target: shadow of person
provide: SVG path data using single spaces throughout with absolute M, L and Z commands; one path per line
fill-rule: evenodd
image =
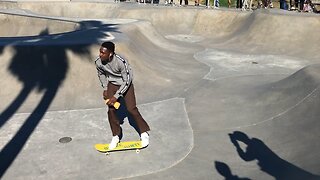
M 216 161 L 215 162 L 215 167 L 220 174 L 224 177 L 225 177 L 225 180 L 251 180 L 248 178 L 241 178 L 236 175 L 232 175 L 232 173 L 228 165 L 222 162 Z
M 320 179 L 320 176 L 315 175 L 300 168 L 286 161 L 281 158 L 270 149 L 264 142 L 259 139 L 255 138 L 250 138 L 244 133 L 239 131 L 235 131 L 229 135 L 231 141 L 234 145 L 239 155 L 243 160 L 248 161 L 257 160 L 261 170 L 267 173 L 273 177 L 278 180 L 282 179 L 299 180 L 305 179 L 307 180 L 316 179 Z M 244 151 L 240 146 L 239 142 L 246 144 L 246 148 Z
M 22 83 L 23 87 L 16 97 L 0 115 L 0 127 L 8 121 L 13 114 L 17 111 L 33 90 L 43 94 L 39 102 L 31 113 L 26 119 L 11 140 L 1 149 L 0 156 L 1 161 L 0 166 L 0 180 L 22 149 L 45 114 L 57 93 L 67 74 L 69 67 L 69 61 L 67 57 L 67 51 L 69 50 L 78 55 L 90 57 L 90 51 L 87 50 L 91 44 L 99 42 L 99 39 L 108 37 L 105 32 L 115 31 L 115 28 L 110 28 L 106 25 L 98 21 L 85 21 L 80 23 L 82 29 L 72 32 L 64 33 L 57 35 L 50 35 L 47 29 L 43 31 L 36 37 L 38 41 L 28 41 L 28 37 L 11 37 L 0 38 L 1 53 L 3 53 L 4 46 L 15 44 L 13 47 L 14 53 L 7 70 Z M 88 38 L 83 38 L 88 35 Z M 84 28 L 89 27 L 89 29 Z

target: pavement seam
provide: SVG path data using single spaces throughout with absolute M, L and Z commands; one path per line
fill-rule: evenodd
M 194 135 L 193 131 L 188 114 L 186 108 L 185 102 L 185 98 L 173 97 L 175 98 L 165 99 L 167 100 L 155 101 L 158 102 L 162 102 L 175 99 L 182 99 L 184 111 L 187 117 L 189 128 L 190 126 L 191 131 L 191 135 L 192 139 L 191 140 L 191 145 L 187 148 L 189 148 L 189 150 L 186 154 L 185 156 L 184 156 L 180 159 L 173 163 L 169 166 L 159 170 L 145 173 L 145 174 L 131 176 L 123 177 L 111 178 L 116 180 L 121 179 L 126 179 L 130 178 L 139 177 L 143 176 L 157 173 L 165 171 L 175 166 L 181 162 L 187 157 L 188 157 L 192 150 L 194 146 Z M 145 105 L 146 105 L 154 103 L 155 102 L 151 102 L 151 103 L 142 104 Z
M 264 120 L 257 123 L 255 123 L 247 125 L 239 126 L 230 128 L 226 128 L 222 130 L 227 130 L 236 129 L 245 128 L 259 125 L 276 119 L 277 118 L 289 112 L 300 105 L 302 103 L 311 96 L 319 89 L 320 85 L 318 86 L 307 95 L 294 105 L 288 108 L 284 111 L 283 111 L 278 114 L 274 116 Z

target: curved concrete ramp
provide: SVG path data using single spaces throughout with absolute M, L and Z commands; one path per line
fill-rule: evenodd
M 146 179 L 320 179 L 319 102 L 320 69 L 319 65 L 320 39 L 317 29 L 320 24 L 320 17 L 315 14 L 304 14 L 276 10 L 257 10 L 252 13 L 226 9 L 215 10 L 202 8 L 141 5 L 133 3 L 71 2 L 3 2 L 0 17 L 1 23 L 9 27 L 0 29 L 0 100 L 0 178 L 7 179 Z M 139 109 L 152 128 L 150 145 L 139 154 L 132 152 L 114 153 L 107 157 L 95 151 L 93 147 L 95 143 L 107 143 L 110 139 L 110 131 L 93 60 L 96 58 L 100 42 L 112 39 L 117 44 L 116 51 L 127 57 L 134 70 L 136 95 Z M 132 120 L 126 116 L 125 109 L 120 109 L 119 115 L 124 131 L 124 140 L 136 140 L 138 136 Z M 73 139 L 68 143 L 59 143 L 59 139 L 66 136 Z M 16 24 L 21 25 L 11 31 Z
M 118 152 L 112 153 L 108 156 L 98 152 L 94 148 L 94 143 L 108 143 L 109 139 L 108 137 L 111 133 L 106 118 L 106 108 L 92 109 L 87 109 L 67 111 L 55 111 L 46 113 L 35 131 L 24 147 L 19 156 L 11 166 L 4 179 L 19 178 L 33 179 L 35 177 L 42 179 L 57 179 L 60 177 L 68 177 L 68 179 L 80 179 L 84 177 L 91 179 L 117 179 L 145 175 L 162 171 L 175 165 L 184 159 L 192 149 L 193 143 L 193 136 L 189 121 L 186 112 L 183 99 L 178 98 L 141 105 L 139 107 L 141 112 L 147 120 L 152 130 L 151 142 L 152 140 L 152 145 L 138 154 L 134 151 L 128 152 Z M 30 113 L 21 113 L 13 116 L 1 132 L 1 146 L 4 146 L 20 128 L 17 124 L 21 124 L 26 119 L 30 116 Z M 140 137 L 134 129 L 134 121 L 129 119 L 123 114 L 118 117 L 124 117 L 122 126 L 124 134 L 123 141 L 137 140 Z M 73 140 L 68 144 L 62 144 L 57 141 L 64 136 L 72 137 Z M 167 143 L 174 137 L 179 140 L 175 143 Z M 169 122 L 170 126 L 166 126 Z M 118 168 L 122 170 L 115 170 Z

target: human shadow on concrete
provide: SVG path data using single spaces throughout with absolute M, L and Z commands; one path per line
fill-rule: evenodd
M 267 173 L 275 178 L 275 179 L 280 180 L 288 179 L 293 180 L 299 180 L 306 179 L 311 180 L 320 179 L 320 176 L 315 175 L 300 168 L 296 166 L 281 158 L 270 149 L 264 142 L 259 139 L 255 138 L 250 138 L 244 133 L 239 131 L 235 131 L 229 135 L 231 141 L 235 147 L 240 157 L 245 161 L 250 161 L 257 160 L 261 170 Z M 247 146 L 245 150 L 241 148 L 239 142 L 243 143 Z
M 226 179 L 224 180 L 251 180 L 248 178 L 241 178 L 236 175 L 233 175 L 228 165 L 224 163 L 219 161 L 215 161 L 215 167 L 218 172 Z
M 0 180 L 18 155 L 37 126 L 45 114 L 57 93 L 60 86 L 63 82 L 69 69 L 69 60 L 67 57 L 67 51 L 71 51 L 80 56 L 87 56 L 89 61 L 91 56 L 88 48 L 95 43 L 102 43 L 98 40 L 106 37 L 105 31 L 111 32 L 116 31 L 116 28 L 106 26 L 98 21 L 85 21 L 80 23 L 80 29 L 74 32 L 63 33 L 58 35 L 50 35 L 47 28 L 40 33 L 36 42 L 25 41 L 27 37 L 0 38 L 0 52 L 3 53 L 4 47 L 10 45 L 15 52 L 9 64 L 8 71 L 22 83 L 23 87 L 16 97 L 0 115 L 0 128 L 8 121 L 21 106 L 31 92 L 35 90 L 39 93 L 43 94 L 41 99 L 35 108 L 22 124 L 20 128 L 8 143 L 2 149 L 0 153 Z M 84 79 L 79 79 L 79 83 L 85 83 Z M 71 40 L 74 39 L 76 43 Z M 79 41 L 80 38 L 84 40 Z

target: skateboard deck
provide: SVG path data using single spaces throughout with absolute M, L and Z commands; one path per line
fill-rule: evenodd
M 122 142 L 118 143 L 117 147 L 111 150 L 109 150 L 109 144 L 95 144 L 95 149 L 100 152 L 105 153 L 106 153 L 108 156 L 109 152 L 118 151 L 132 150 L 136 150 L 137 153 L 139 153 L 142 148 L 141 141 L 125 141 L 127 142 Z

